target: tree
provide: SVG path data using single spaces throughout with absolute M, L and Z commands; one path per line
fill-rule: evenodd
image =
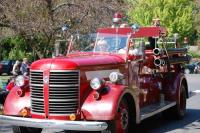
M 199 46 L 200 49 L 200 0 L 195 0 L 195 6 L 194 10 L 195 18 L 194 22 L 195 28 L 197 32 L 198 37 L 197 42 L 197 43 Z
M 171 36 L 175 33 L 179 33 L 181 39 L 186 36 L 193 40 L 194 41 L 195 32 L 194 25 L 193 20 L 194 22 L 194 15 L 193 13 L 194 9 L 194 5 L 193 0 L 128 0 L 129 3 L 134 6 L 128 13 L 128 15 L 131 21 L 139 23 L 141 25 L 151 25 L 153 17 L 154 18 L 160 18 L 161 22 L 161 25 L 168 28 L 167 29 L 169 33 L 169 36 Z
M 108 25 L 111 25 L 112 19 L 112 14 L 117 11 L 124 11 L 126 6 L 123 0 L 5 0 L 1 2 L 0 9 L 2 11 L 2 15 L 0 15 L 4 19 L 0 19 L 0 27 L 8 28 L 12 29 L 15 33 L 19 34 L 25 38 L 29 43 L 32 49 L 37 55 L 40 58 L 46 57 L 50 55 L 54 42 L 56 38 L 56 34 L 59 34 L 62 26 L 67 23 L 70 23 L 70 28 L 69 32 L 73 33 L 78 30 L 81 33 L 95 32 L 96 27 Z

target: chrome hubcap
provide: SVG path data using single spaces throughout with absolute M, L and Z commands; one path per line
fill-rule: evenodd
M 128 118 L 129 120 L 128 115 L 128 111 L 126 109 L 122 109 L 121 114 L 121 123 L 122 129 L 126 129 L 128 125 Z

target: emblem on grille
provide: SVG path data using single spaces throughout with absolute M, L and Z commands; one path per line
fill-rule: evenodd
M 48 84 L 49 81 L 49 77 L 48 76 L 44 76 L 43 80 L 45 84 Z

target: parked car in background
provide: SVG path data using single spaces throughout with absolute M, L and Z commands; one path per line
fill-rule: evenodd
M 194 61 L 189 64 L 185 66 L 185 73 L 187 74 L 191 74 L 196 73 L 196 74 L 200 73 L 200 62 L 196 61 Z
M 4 73 L 8 74 L 9 76 L 11 73 L 12 69 L 15 62 L 14 60 L 4 60 L 0 62 L 0 64 L 2 67 L 2 69 L 0 71 L 0 75 Z

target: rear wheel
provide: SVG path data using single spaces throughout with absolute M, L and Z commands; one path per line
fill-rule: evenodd
M 170 118 L 181 119 L 185 116 L 186 108 L 186 88 L 184 84 L 181 84 L 179 97 L 178 102 L 175 106 L 163 112 L 163 113 L 166 118 Z
M 130 130 L 132 130 L 131 127 L 135 125 L 131 125 L 131 119 L 134 119 L 130 117 L 130 112 L 128 104 L 126 100 L 124 99 L 123 98 L 119 104 L 114 120 L 113 120 L 108 123 L 109 125 L 108 129 L 105 131 L 108 131 L 110 133 L 129 133 L 134 132 Z M 133 122 L 132 124 L 134 124 Z
M 184 117 L 186 110 L 186 88 L 184 84 L 182 84 L 180 89 L 180 93 L 179 102 L 174 108 L 174 111 L 176 118 L 180 119 Z
M 42 129 L 38 128 L 24 127 L 14 126 L 13 128 L 13 132 L 16 133 L 41 133 L 42 131 Z

